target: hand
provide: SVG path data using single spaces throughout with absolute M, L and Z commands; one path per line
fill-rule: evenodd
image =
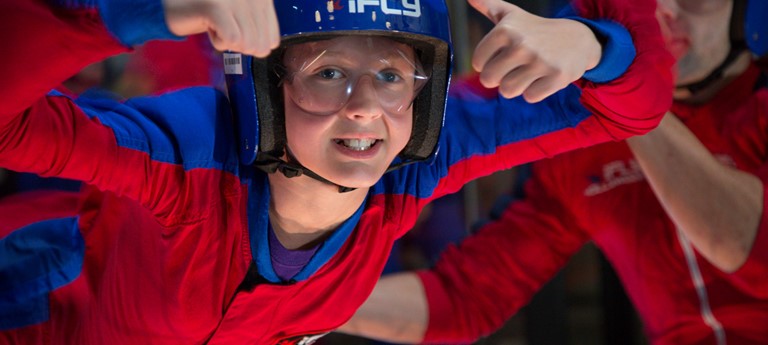
M 171 32 L 179 36 L 186 36 L 207 31 L 214 47 L 220 51 L 231 50 L 258 57 L 265 57 L 279 45 L 280 40 L 279 27 L 272 0 L 163 0 L 166 22 Z
M 584 72 L 596 66 L 600 60 L 602 48 L 594 34 L 587 26 L 573 20 L 544 18 L 529 13 L 516 6 L 500 0 L 468 0 L 469 4 L 492 21 L 496 25 L 481 41 L 476 48 L 472 60 L 473 68 L 480 73 L 480 80 L 483 85 L 490 88 L 498 87 L 501 94 L 508 99 L 521 95 L 529 102 L 537 102 L 565 87 L 582 76 Z

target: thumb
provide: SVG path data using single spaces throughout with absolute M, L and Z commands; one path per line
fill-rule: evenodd
M 503 19 L 505 15 L 515 10 L 517 7 L 513 5 L 502 0 L 468 0 L 468 3 L 476 10 L 482 14 L 490 20 L 495 24 L 496 24 Z

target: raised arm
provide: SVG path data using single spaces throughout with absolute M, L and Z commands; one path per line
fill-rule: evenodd
M 644 133 L 655 127 L 671 104 L 672 77 L 671 69 L 673 61 L 665 48 L 655 16 L 655 0 L 580 0 L 562 14 L 565 19 L 547 19 L 534 16 L 500 0 L 479 0 L 471 2 L 498 24 L 479 45 L 473 62 L 480 71 L 476 81 L 460 82 L 452 86 L 437 164 L 431 166 L 427 179 L 436 180 L 439 187 L 426 201 L 457 190 L 468 181 L 497 171 L 571 150 Z M 532 105 L 524 99 L 537 100 L 561 87 L 566 87 Z M 602 42 L 602 50 L 597 55 L 593 49 L 596 42 Z M 498 90 L 509 96 L 523 95 L 509 99 L 499 95 Z M 486 88 L 498 84 L 499 90 Z
M 1 95 L 0 100 L 0 125 L 8 117 L 25 109 L 63 81 L 89 64 L 128 50 L 132 47 L 152 39 L 171 39 L 208 31 L 215 46 L 220 49 L 229 49 L 264 56 L 279 43 L 279 30 L 271 0 L 245 1 L 228 0 L 224 1 L 132 0 L 66 1 L 61 0 L 45 1 L 22 0 L 3 2 L 0 6 L 0 43 L 4 46 L 13 48 L 3 55 L 0 73 L 6 80 L 13 80 L 0 86 Z
M 596 67 L 601 59 L 602 47 L 598 39 L 588 26 L 571 19 L 540 17 L 527 12 L 510 3 L 494 0 L 470 0 L 469 4 L 494 23 L 494 28 L 480 41 L 475 50 L 472 59 L 472 67 L 480 73 L 479 78 L 485 88 L 498 88 L 498 92 L 505 98 L 521 96 L 528 102 L 538 102 L 551 95 L 581 77 L 587 71 Z
M 667 213 L 678 227 L 708 261 L 725 272 L 735 272 L 746 262 L 752 250 L 761 222 L 764 206 L 764 184 L 757 176 L 726 165 L 717 160 L 682 122 L 670 113 L 662 120 L 659 127 L 644 136 L 631 138 L 627 141 L 651 186 Z
M 389 342 L 414 344 L 422 342 L 429 323 L 429 308 L 423 284 L 416 272 L 403 272 L 384 276 L 378 281 L 374 290 L 363 305 L 357 311 L 351 319 L 336 331 Z
M 600 142 L 607 140 L 605 136 L 618 140 L 648 131 L 655 127 L 671 104 L 672 70 L 673 59 L 666 49 L 655 14 L 656 1 L 650 0 L 631 1 L 625 0 L 576 0 L 559 14 L 559 18 L 542 18 L 526 12 L 510 4 L 492 0 L 473 0 L 471 4 L 495 23 L 495 27 L 479 44 L 473 57 L 473 67 L 480 72 L 480 80 L 486 88 L 498 87 L 501 94 L 508 98 L 521 95 L 529 102 L 539 101 L 575 81 L 583 91 L 581 101 L 597 118 L 605 134 L 590 129 Z
M 231 50 L 259 57 L 268 56 L 270 52 L 278 46 L 280 42 L 279 28 L 272 0 L 255 0 L 251 1 L 229 0 L 163 0 L 165 18 L 170 31 L 179 36 L 187 36 L 199 33 L 207 32 L 214 47 L 220 51 Z
M 266 52 L 274 45 L 268 40 L 256 47 L 244 46 L 241 41 L 252 37 L 224 34 L 232 31 L 243 32 L 246 24 L 252 31 L 264 26 L 273 26 L 275 35 L 277 30 L 271 1 L 258 1 L 236 6 L 236 2 L 214 2 L 203 8 L 209 12 L 196 13 L 193 2 L 186 2 L 189 7 L 174 7 L 167 13 L 160 0 L 75 2 L 69 1 L 38 1 L 25 0 L 0 3 L 0 45 L 13 48 L 3 56 L 0 73 L 7 81 L 0 88 L 0 165 L 13 170 L 80 180 L 106 190 L 138 200 L 162 217 L 180 208 L 199 213 L 197 199 L 210 197 L 207 186 L 224 178 L 236 178 L 237 157 L 223 154 L 222 146 L 230 145 L 233 131 L 225 96 L 210 89 L 192 89 L 160 97 L 142 98 L 121 102 L 80 98 L 74 99 L 52 89 L 86 65 L 127 50 L 150 39 L 177 38 L 168 28 L 181 26 L 179 35 L 209 31 L 218 47 Z M 260 12 L 263 23 L 237 21 L 240 11 L 247 13 Z M 172 25 L 180 21 L 178 16 L 203 25 Z M 211 168 L 207 174 L 196 168 Z

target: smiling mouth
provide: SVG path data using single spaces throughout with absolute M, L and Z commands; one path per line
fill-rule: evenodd
M 380 142 L 380 139 L 335 139 L 335 143 L 353 151 L 365 151 L 370 149 Z

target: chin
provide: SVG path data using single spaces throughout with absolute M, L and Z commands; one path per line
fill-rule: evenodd
M 343 186 L 353 188 L 368 188 L 374 185 L 379 181 L 380 177 L 376 179 L 366 178 L 345 178 L 333 179 L 332 181 L 337 184 Z
M 353 168 L 351 169 L 347 169 L 343 171 L 337 171 L 337 173 L 327 177 L 328 179 L 337 184 L 342 186 L 354 188 L 369 188 L 378 182 L 381 178 L 386 170 L 386 168 L 382 169 L 373 169 L 369 168 L 365 169 Z

